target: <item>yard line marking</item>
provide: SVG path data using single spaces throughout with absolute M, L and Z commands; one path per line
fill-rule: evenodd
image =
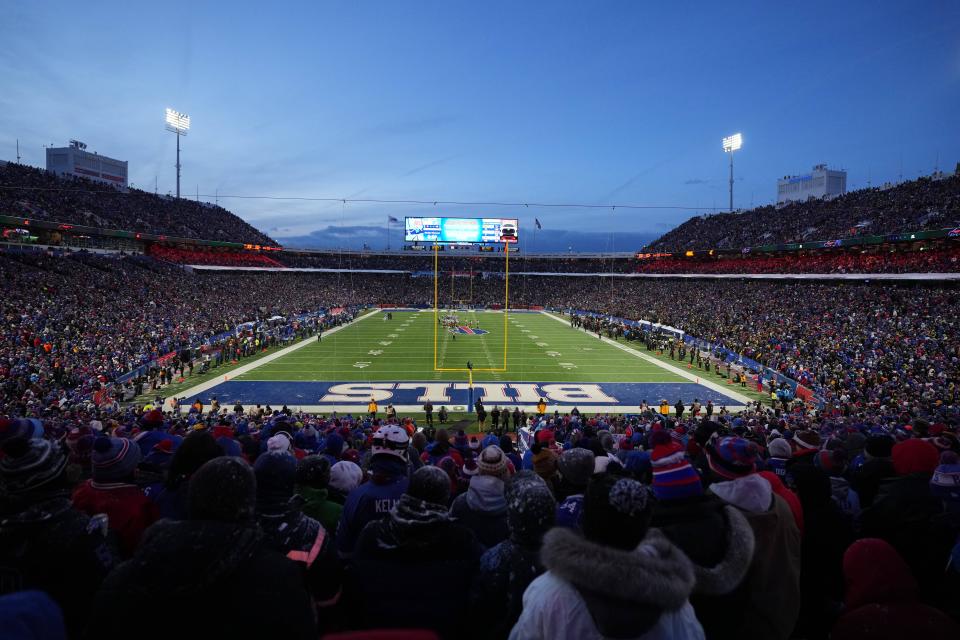
M 663 369 L 687 379 L 698 383 L 712 390 L 742 402 L 744 406 L 752 402 L 751 399 L 730 389 L 699 376 L 659 360 L 630 347 L 623 345 L 616 341 L 604 337 L 599 340 L 658 366 Z M 541 314 L 569 327 L 569 321 L 542 310 Z M 589 333 L 581 327 L 582 332 Z
M 251 371 L 282 357 L 315 343 L 311 336 L 296 343 L 248 364 L 242 365 L 226 375 L 233 378 Z M 219 375 L 179 393 L 180 397 L 189 397 L 201 393 L 222 383 Z M 357 324 L 361 321 L 377 314 L 379 310 L 372 310 L 366 314 L 358 317 L 346 324 L 338 326 L 325 332 L 324 336 L 330 336 L 346 328 Z M 175 409 L 172 397 L 165 401 L 165 405 L 169 405 L 168 409 Z

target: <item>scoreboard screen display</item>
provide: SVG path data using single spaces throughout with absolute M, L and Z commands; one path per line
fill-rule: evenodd
M 518 232 L 518 219 L 486 218 L 426 217 L 405 217 L 405 242 L 457 243 L 473 243 L 477 244 L 488 243 L 517 242 Z

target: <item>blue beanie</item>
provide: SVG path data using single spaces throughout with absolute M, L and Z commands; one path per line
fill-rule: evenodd
M 258 507 L 287 501 L 294 493 L 297 465 L 297 461 L 295 457 L 286 453 L 270 452 L 259 456 L 254 465 L 254 470 L 256 477 L 256 490 Z
M 126 479 L 132 476 L 141 459 L 141 451 L 139 446 L 124 438 L 100 437 L 94 443 L 92 458 L 92 469 L 93 479 L 99 481 L 118 481 Z

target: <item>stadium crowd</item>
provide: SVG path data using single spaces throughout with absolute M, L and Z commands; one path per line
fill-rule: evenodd
M 164 600 L 172 617 L 189 616 L 195 635 L 267 632 L 303 637 L 368 627 L 417 627 L 448 637 L 826 637 L 900 637 L 908 628 L 929 638 L 956 637 L 958 562 L 951 554 L 958 532 L 958 373 L 957 290 L 949 285 L 891 285 L 601 278 L 519 277 L 511 283 L 511 304 L 592 310 L 606 326 L 641 318 L 675 327 L 761 362 L 813 388 L 823 402 L 751 409 L 736 417 L 721 409 L 680 419 L 646 408 L 634 417 L 530 415 L 513 424 L 538 431 L 522 455 L 508 434 L 474 437 L 410 422 L 297 414 L 281 410 L 193 406 L 185 416 L 118 404 L 119 374 L 252 320 L 283 317 L 263 338 L 295 339 L 290 317 L 324 308 L 431 303 L 433 279 L 391 274 L 191 273 L 147 257 L 0 253 L 0 275 L 7 284 L 0 349 L 0 478 L 0 583 L 21 598 L 46 598 L 44 624 L 56 625 L 58 607 L 70 636 L 120 637 L 140 621 L 136 603 Z M 474 304 L 502 302 L 503 279 L 474 278 Z M 220 616 L 241 597 L 259 604 L 241 617 Z M 169 625 L 158 622 L 135 627 L 147 638 L 170 634 Z
M 264 253 L 249 251 L 222 250 L 200 246 L 192 248 L 168 246 L 157 244 L 150 244 L 147 250 L 146 254 L 159 260 L 177 264 L 198 265 L 211 265 L 235 267 L 256 267 L 281 268 L 285 266 L 269 255 Z
M 352 308 L 381 304 L 433 306 L 433 279 L 391 274 L 357 274 L 188 272 L 144 257 L 117 258 L 83 254 L 58 257 L 37 253 L 0 254 L 0 275 L 9 286 L 2 305 L 4 322 L 0 345 L 0 412 L 21 415 L 40 414 L 53 403 L 64 405 L 86 401 L 106 383 L 166 355 L 192 349 L 196 358 L 223 345 L 209 343 L 212 336 L 228 334 L 244 323 L 279 317 L 283 321 L 266 329 L 263 346 L 296 338 L 312 327 L 297 316 L 330 308 Z M 895 414 L 905 411 L 930 419 L 956 416 L 960 349 L 954 310 L 960 302 L 956 288 L 949 284 L 886 284 L 748 281 L 537 277 L 512 278 L 509 304 L 595 312 L 614 319 L 643 320 L 671 326 L 714 345 L 758 362 L 810 388 L 825 402 L 849 406 L 848 410 Z M 471 304 L 503 304 L 504 280 L 495 278 L 473 278 Z M 451 303 L 469 291 L 462 282 L 459 291 L 440 287 L 441 304 Z M 151 372 L 153 387 L 174 378 L 161 367 Z M 233 335 L 227 352 L 240 350 Z
M 289 267 L 302 268 L 355 269 L 379 269 L 418 272 L 434 272 L 434 255 L 430 251 L 417 252 L 409 251 L 387 254 L 348 252 L 300 252 L 284 251 L 276 258 Z M 510 272 L 581 273 L 628 273 L 634 271 L 635 265 L 632 256 L 600 257 L 559 257 L 528 255 L 510 255 L 509 264 Z M 438 263 L 441 271 L 474 272 L 504 272 L 506 264 L 504 253 L 483 254 L 447 251 L 440 254 Z
M 778 208 L 772 206 L 760 207 L 741 212 L 696 216 L 679 225 L 648 246 L 647 250 L 662 251 L 732 249 L 817 240 L 830 240 L 860 235 L 882 235 L 907 231 L 960 227 L 960 175 L 955 174 L 939 179 L 921 178 L 888 188 L 871 188 L 854 191 L 830 200 L 816 200 L 791 204 Z
M 635 270 L 639 273 L 680 274 L 780 274 L 807 273 L 825 274 L 884 273 L 950 273 L 960 271 L 960 248 L 951 246 L 929 250 L 860 252 L 861 250 L 810 253 L 749 255 L 711 259 L 667 258 L 640 261 Z
M 768 254 L 686 258 L 682 257 L 664 257 L 642 260 L 626 257 L 569 260 L 544 257 L 513 258 L 510 264 L 511 273 L 655 273 L 659 274 L 716 273 L 748 274 L 813 273 L 904 273 L 955 272 L 960 269 L 960 250 L 951 244 L 929 248 L 867 252 L 860 250 Z M 411 272 L 433 272 L 433 261 L 419 256 L 363 254 L 352 253 L 308 254 L 285 252 L 268 254 L 248 251 L 163 246 L 154 244 L 148 247 L 148 254 L 173 263 L 196 265 L 245 266 L 366 270 L 377 269 Z M 506 265 L 503 258 L 445 256 L 440 265 L 440 273 L 504 273 Z
M 953 639 L 960 635 L 960 447 L 956 423 L 930 422 L 906 414 L 881 423 L 839 410 L 815 412 L 797 403 L 784 412 L 752 406 L 739 415 L 693 406 L 685 418 L 645 407 L 633 417 L 539 412 L 519 418 L 519 439 L 504 430 L 470 436 L 453 426 L 371 415 L 320 416 L 266 408 L 220 407 L 214 400 L 178 414 L 149 407 L 121 409 L 108 417 L 75 412 L 75 427 L 58 431 L 45 419 L 0 418 L 0 586 L 0 613 L 16 611 L 10 637 L 189 638 L 269 636 L 311 638 L 337 632 L 361 639 L 366 629 L 412 630 L 402 637 L 431 638 L 897 638 Z M 145 607 L 162 607 L 164 615 L 146 615 Z
M 108 229 L 114 229 L 184 238 L 227 241 L 275 246 L 273 240 L 224 208 L 183 198 L 179 199 L 155 195 L 135 188 L 124 190 L 82 178 L 64 178 L 40 169 L 13 163 L 0 163 L 0 214 L 18 217 Z

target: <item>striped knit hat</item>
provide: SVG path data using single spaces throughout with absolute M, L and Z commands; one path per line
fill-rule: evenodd
M 11 494 L 24 493 L 41 488 L 59 478 L 66 467 L 67 459 L 59 446 L 47 440 L 17 438 L 5 443 L 3 449 L 4 455 L 0 461 L 0 475 L 3 479 L 7 491 Z
M 756 444 L 748 440 L 737 437 L 726 437 L 721 439 L 716 443 L 709 443 L 705 449 L 710 469 L 724 479 L 731 480 L 748 475 L 756 471 L 756 462 L 758 454 L 758 448 Z
M 681 445 L 664 432 L 660 431 L 655 433 L 652 438 L 653 449 L 650 457 L 653 474 L 652 486 L 654 493 L 658 500 L 666 500 L 687 498 L 701 495 L 703 491 L 700 476 L 688 461 Z
M 118 481 L 126 479 L 131 476 L 142 458 L 139 446 L 127 439 L 102 437 L 95 441 L 92 457 L 93 467 L 93 479 L 99 481 Z

